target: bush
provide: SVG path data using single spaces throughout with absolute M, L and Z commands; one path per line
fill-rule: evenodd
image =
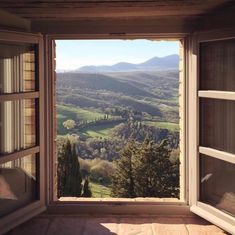
M 90 174 L 90 179 L 95 182 L 103 184 L 110 184 L 111 180 L 111 177 L 114 171 L 114 168 L 112 163 L 104 160 L 98 160 L 97 164 L 91 167 Z

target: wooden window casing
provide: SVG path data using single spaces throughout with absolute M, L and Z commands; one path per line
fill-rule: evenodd
M 235 212 L 230 200 L 234 201 L 234 197 L 229 196 L 230 208 L 223 208 L 224 204 L 216 205 L 216 202 L 221 194 L 221 190 L 230 190 L 234 184 L 228 176 L 234 177 L 235 167 L 234 140 L 234 107 L 235 103 L 234 74 L 234 51 L 235 47 L 233 43 L 229 50 L 226 47 L 226 41 L 235 40 L 234 30 L 228 29 L 216 30 L 208 32 L 195 33 L 192 38 L 191 45 L 190 61 L 191 73 L 189 77 L 189 110 L 190 114 L 189 123 L 189 170 L 192 172 L 189 174 L 190 186 L 190 198 L 191 211 L 226 230 L 231 233 L 235 233 L 235 217 L 230 214 Z M 209 45 L 207 50 L 202 62 L 202 55 L 205 45 Z M 223 181 L 230 185 L 224 185 L 218 188 L 218 183 Z M 210 47 L 211 44 L 218 42 L 218 47 Z M 218 172 L 224 170 L 218 179 Z M 211 200 L 211 204 L 205 196 L 210 194 L 208 198 Z M 208 179 L 207 188 L 203 186 Z M 214 68 L 216 62 L 219 65 Z M 215 78 L 216 82 L 212 83 Z
M 3 63 L 9 63 L 1 66 L 8 66 L 7 79 L 4 80 L 4 74 L 1 74 L 3 82 L 8 82 L 2 85 L 0 95 L 0 101 L 2 113 L 1 120 L 4 125 L 2 126 L 0 143 L 1 145 L 0 164 L 4 172 L 8 169 L 20 167 L 23 171 L 28 172 L 36 179 L 38 185 L 35 189 L 35 198 L 25 204 L 19 204 L 14 211 L 10 210 L 1 216 L 0 225 L 0 234 L 23 222 L 37 214 L 45 210 L 45 189 L 44 191 L 45 180 L 44 176 L 45 172 L 44 160 L 45 156 L 44 120 L 44 93 L 43 88 L 44 84 L 43 73 L 43 41 L 41 35 L 6 31 L 0 31 L 0 44 L 6 44 L 9 48 L 13 45 L 34 45 L 35 49 L 35 54 L 29 53 L 24 53 L 11 59 L 6 59 Z M 10 135 L 9 129 L 14 128 L 14 133 Z M 9 114 L 17 114 L 10 118 Z M 4 137 L 7 140 L 4 143 Z M 14 185 L 18 187 L 20 191 L 20 186 Z
M 187 74 L 187 63 L 184 63 L 188 57 L 188 38 L 186 34 L 149 35 L 145 35 L 92 35 L 47 35 L 46 48 L 47 80 L 46 88 L 47 94 L 47 101 L 50 108 L 48 109 L 47 118 L 49 120 L 47 128 L 48 142 L 47 146 L 49 146 L 48 152 L 49 156 L 48 161 L 48 172 L 49 192 L 47 196 L 48 204 L 48 212 L 57 213 L 71 213 L 75 212 L 84 213 L 125 213 L 137 213 L 141 211 L 140 213 L 164 213 L 172 213 L 172 209 L 178 213 L 186 214 L 189 213 L 188 199 L 188 195 L 187 191 L 188 187 L 187 182 L 187 163 L 187 134 L 186 130 L 187 126 L 186 88 L 187 84 L 186 78 Z M 59 40 L 62 39 L 140 39 L 163 40 L 178 40 L 179 42 L 180 53 L 179 74 L 179 90 L 180 134 L 180 159 L 181 163 L 180 168 L 180 200 L 174 199 L 170 201 L 162 199 L 158 200 L 150 199 L 122 199 L 114 198 L 102 200 L 98 199 L 69 201 L 58 201 L 56 194 L 57 187 L 56 170 L 56 163 L 57 159 L 56 152 L 56 109 L 55 96 L 56 92 L 55 81 L 56 83 L 55 62 L 55 40 Z

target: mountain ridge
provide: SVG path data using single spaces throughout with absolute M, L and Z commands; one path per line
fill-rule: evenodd
M 73 72 L 80 73 L 98 73 L 117 72 L 121 72 L 142 71 L 164 70 L 174 69 L 178 68 L 179 62 L 179 55 L 175 54 L 174 54 L 163 57 L 155 57 L 148 59 L 148 60 L 138 64 L 131 63 L 125 62 L 120 62 L 113 65 L 102 65 L 98 66 L 92 65 L 84 66 L 80 68 L 73 71 Z

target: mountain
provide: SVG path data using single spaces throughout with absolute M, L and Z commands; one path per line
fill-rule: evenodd
M 138 64 L 134 64 L 125 62 L 121 62 L 110 66 L 106 65 L 100 66 L 92 66 L 94 65 L 88 66 L 84 66 L 76 70 L 75 72 L 82 73 L 98 73 L 119 72 L 123 72 L 144 71 L 165 70 L 174 69 L 178 69 L 179 61 L 179 56 L 175 54 L 163 57 L 154 57 L 142 63 Z

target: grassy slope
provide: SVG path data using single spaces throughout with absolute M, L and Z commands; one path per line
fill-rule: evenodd
M 90 187 L 90 188 L 92 192 L 92 197 L 95 198 L 101 198 L 110 197 L 111 191 L 111 189 L 102 185 L 95 183 L 91 182 L 89 183 Z
M 57 105 L 57 110 L 58 114 L 60 114 L 66 117 L 66 116 L 70 116 L 74 118 L 76 118 L 80 120 L 85 120 L 90 121 L 95 119 L 96 118 L 100 118 L 104 116 L 103 114 L 95 111 L 85 110 L 87 109 L 82 109 L 78 107 L 74 107 L 67 105 Z
M 103 117 L 103 114 L 100 113 L 96 111 L 92 112 L 88 110 L 80 108 L 76 108 L 68 105 L 57 105 L 57 117 L 59 133 L 57 134 L 62 135 L 67 133 L 67 131 L 63 126 L 63 122 L 69 119 L 78 120 L 84 120 L 91 121 L 97 118 L 97 119 Z M 106 137 L 110 134 L 112 130 L 117 124 L 104 124 L 102 125 L 85 128 L 83 131 L 83 135 L 86 137 Z M 151 121 L 145 121 L 143 122 L 147 125 L 158 127 L 161 128 L 165 128 L 173 131 L 178 130 L 179 130 L 179 125 L 176 123 L 165 122 Z
M 66 130 L 63 126 L 63 122 L 69 119 L 78 120 L 84 120 L 91 121 L 95 119 L 96 118 L 102 118 L 104 115 L 98 112 L 94 111 L 91 112 L 91 111 L 84 109 L 83 109 L 76 107 L 77 108 L 67 105 L 58 105 L 56 106 L 57 110 L 57 119 L 59 134 L 66 134 Z
M 111 132 L 113 128 L 117 125 L 119 124 L 104 124 L 102 125 L 96 126 L 87 128 L 83 130 L 83 135 L 90 138 L 91 137 L 107 137 Z
M 58 87 L 58 99 L 62 102 L 75 104 L 83 108 L 90 107 L 108 108 L 119 107 L 127 107 L 148 113 L 154 116 L 159 116 L 160 121 L 166 121 L 175 122 L 177 118 L 177 114 L 178 110 L 174 108 L 178 103 L 177 99 L 178 97 L 178 87 L 179 83 L 177 70 L 171 71 L 132 72 L 122 73 L 95 74 L 75 73 L 59 73 L 57 81 Z M 162 107 L 161 104 L 165 104 L 165 107 Z
M 145 124 L 150 126 L 154 126 L 159 128 L 168 129 L 172 131 L 176 131 L 179 130 L 179 124 L 176 123 L 164 122 L 144 121 Z

